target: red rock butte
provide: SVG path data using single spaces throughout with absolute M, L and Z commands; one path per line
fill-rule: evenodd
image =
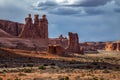
M 25 18 L 25 24 L 24 24 L 22 29 L 19 35 L 20 38 L 26 38 L 39 39 L 48 39 L 48 21 L 45 14 L 44 16 L 43 14 L 42 18 L 39 19 L 39 15 L 37 14 L 34 15 L 34 24 L 31 17 L 31 14 L 28 14 L 28 17 Z

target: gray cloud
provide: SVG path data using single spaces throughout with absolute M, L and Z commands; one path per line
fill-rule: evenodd
M 119 7 L 120 5 L 120 0 L 115 0 L 116 3 Z
M 64 3 L 60 3 L 59 1 L 59 3 L 56 1 L 51 0 L 47 0 L 43 2 L 42 1 L 38 1 L 33 7 L 34 10 L 39 10 L 37 11 L 42 10 L 52 14 L 61 15 L 73 15 L 77 16 L 75 15 L 83 16 L 98 15 L 105 13 L 105 11 L 101 8 L 102 9 L 96 7 L 100 7 L 112 1 L 113 0 L 74 0 L 71 4 L 69 0 L 64 0 Z
M 66 8 L 62 7 L 64 8 L 61 7 L 57 8 L 56 8 L 52 10 L 47 11 L 52 14 L 63 15 L 70 15 L 79 14 L 80 10 L 76 10 L 71 8 Z
M 10 20 L 23 22 L 25 20 L 22 20 L 24 16 L 25 16 L 27 12 L 26 12 L 25 8 L 22 7 L 26 6 L 24 4 L 21 8 L 19 5 L 22 4 L 21 2 L 18 6 L 17 4 L 16 3 L 18 2 L 14 3 L 14 0 L 7 0 L 9 1 L 4 0 L 1 4 L 3 5 L 0 5 L 0 17 L 1 19 L 5 19 Z
M 49 3 L 47 3 L 48 0 L 44 1 L 46 0 L 41 0 L 34 6 L 34 10 L 30 8 L 31 7 L 27 5 L 32 5 L 32 4 L 37 2 L 39 0 L 22 0 L 24 1 L 16 0 L 12 0 L 12 3 L 11 0 L 9 4 L 6 4 L 5 2 L 6 7 L 0 7 L 0 18 L 2 19 L 11 20 L 15 21 L 24 22 L 24 18 L 26 17 L 28 13 L 34 14 L 37 13 L 41 15 L 44 13 L 47 14 L 47 17 L 49 21 L 49 37 L 58 37 L 60 33 L 61 34 L 67 35 L 67 32 L 71 31 L 72 32 L 77 32 L 79 35 L 80 41 L 98 41 L 115 40 L 119 40 L 120 38 L 120 26 L 119 28 L 120 22 L 119 24 L 120 16 L 119 18 L 120 14 L 118 12 L 120 11 L 119 8 L 119 4 L 120 0 L 116 0 L 117 1 L 114 5 L 114 2 L 109 4 L 110 0 L 108 0 L 104 2 L 100 2 L 100 4 L 99 5 L 96 1 L 98 0 L 93 0 L 96 2 L 92 3 L 82 2 L 76 3 L 79 1 L 83 1 L 81 0 L 64 0 L 67 2 L 63 2 L 66 4 L 55 2 L 57 0 L 50 0 L 48 1 L 52 1 Z M 78 4 L 83 4 L 87 3 L 89 5 L 85 5 L 81 6 Z M 82 0 L 85 1 L 94 1 L 92 0 Z M 69 1 L 75 1 L 70 3 Z M 4 0 L 2 1 L 6 1 L 8 0 Z M 116 9 L 115 10 L 115 11 L 112 10 Z M 39 2 L 42 1 L 44 2 Z M 115 13 L 117 12 L 118 14 Z M 100 0 L 102 1 L 104 0 Z M 0 0 L 1 1 L 3 0 Z M 26 1 L 28 2 L 25 2 Z M 61 15 L 63 16 L 60 16 Z
M 78 1 L 74 4 L 69 5 L 69 6 L 82 7 L 95 7 L 104 5 L 113 0 L 84 0 L 82 1 Z
M 89 15 L 97 15 L 105 13 L 105 11 L 101 9 L 93 8 L 85 8 L 86 13 Z
M 57 15 L 61 15 L 68 16 L 69 15 L 78 17 L 79 16 L 86 16 L 99 15 L 105 13 L 103 10 L 92 8 L 77 8 L 79 9 L 68 8 L 62 7 L 64 8 L 58 7 L 60 8 L 51 9 L 53 10 L 48 10 L 49 13 Z
M 114 11 L 120 13 L 120 8 L 115 8 Z
M 47 1 L 43 2 L 38 2 L 37 6 L 39 7 L 42 6 L 50 6 L 48 7 L 53 6 L 57 6 L 58 4 L 56 2 L 52 1 Z

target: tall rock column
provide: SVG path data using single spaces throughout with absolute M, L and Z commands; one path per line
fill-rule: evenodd
M 24 38 L 40 39 L 44 39 L 48 40 L 48 21 L 45 14 L 44 16 L 43 14 L 42 19 L 39 19 L 39 15 L 37 14 L 34 15 L 34 23 L 33 25 L 31 15 L 30 13 L 26 19 L 25 17 L 25 23 L 19 36 L 19 37 Z
M 45 14 L 44 16 L 43 14 L 42 18 L 42 22 L 44 23 L 42 23 L 44 34 L 44 38 L 47 39 L 48 39 L 48 21 Z
M 68 35 L 68 51 L 74 53 L 81 53 L 80 49 L 79 42 L 78 34 L 76 33 L 69 32 Z
M 34 34 L 33 30 L 34 32 L 33 27 L 34 29 L 32 21 L 31 15 L 30 13 L 26 19 L 25 17 L 25 23 L 19 36 L 21 38 L 33 38 L 34 37 L 33 33 Z
M 40 15 L 36 14 L 34 16 L 34 25 L 37 26 L 38 26 L 39 22 L 39 16 Z

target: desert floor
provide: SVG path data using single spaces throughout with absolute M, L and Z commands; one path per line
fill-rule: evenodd
M 68 56 L 61 56 L 53 54 L 46 53 L 46 52 L 30 51 L 11 49 L 1 48 L 0 51 L 0 80 L 120 80 L 120 54 L 104 54 L 100 53 L 94 54 L 87 54 L 83 55 L 77 54 L 71 54 Z

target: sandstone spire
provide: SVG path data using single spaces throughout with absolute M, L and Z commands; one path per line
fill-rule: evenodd
M 34 23 L 32 23 L 31 13 L 30 15 L 29 13 L 27 18 L 25 18 L 25 23 L 23 28 L 19 36 L 19 37 L 24 38 L 30 38 L 37 39 L 35 38 L 44 39 L 48 39 L 48 21 L 45 14 L 44 16 L 43 14 L 42 19 L 39 19 L 39 15 L 37 14 L 34 15 Z
M 44 38 L 47 39 L 48 39 L 48 21 L 45 14 L 42 16 L 42 25 L 44 33 L 42 34 L 44 34 Z
M 69 32 L 68 35 L 68 51 L 75 53 L 80 53 L 80 49 L 79 42 L 78 34 L 76 33 Z
M 39 16 L 40 15 L 36 14 L 34 16 L 34 25 L 38 25 L 39 23 Z

